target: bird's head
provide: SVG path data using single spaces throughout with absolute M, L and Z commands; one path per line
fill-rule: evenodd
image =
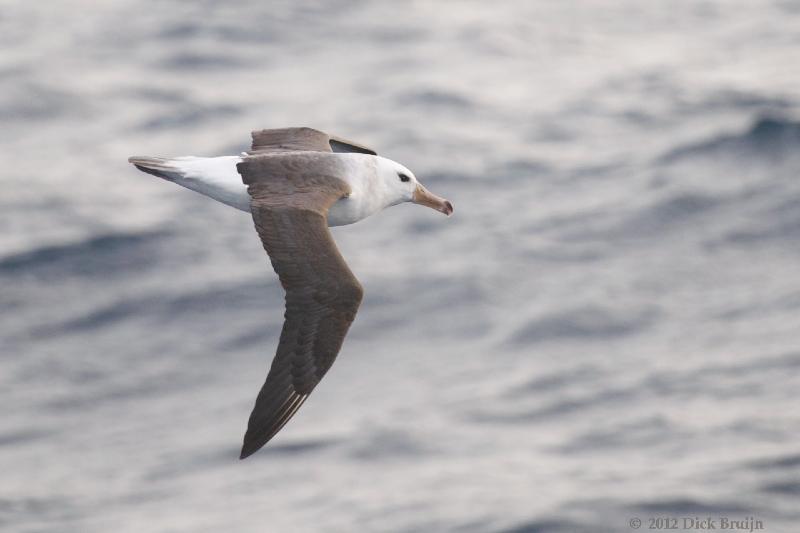
M 453 207 L 450 202 L 430 192 L 419 182 L 414 174 L 404 166 L 392 160 L 379 156 L 378 173 L 394 200 L 396 200 L 392 203 L 410 202 L 429 207 L 449 216 L 453 213 Z

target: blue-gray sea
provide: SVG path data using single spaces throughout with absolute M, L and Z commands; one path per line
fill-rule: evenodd
M 675 517 L 682 532 L 698 529 L 684 518 L 747 521 L 770 532 L 800 532 L 800 7 L 794 1 L 358 1 L 2 2 L 0 17 L 0 530 L 11 532 L 439 532 L 480 533 L 625 532 L 670 524 L 650 519 Z M 334 367 L 294 418 L 263 450 L 244 462 L 237 458 L 250 409 L 273 355 L 283 315 L 283 295 L 248 215 L 142 173 L 127 164 L 128 155 L 226 155 L 246 149 L 252 129 L 308 125 L 363 142 L 412 169 L 428 189 L 453 201 L 453 218 L 413 205 L 397 206 L 358 224 L 333 229 L 340 248 L 366 289 L 365 300 Z

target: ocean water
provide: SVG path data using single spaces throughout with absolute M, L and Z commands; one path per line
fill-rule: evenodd
M 800 77 L 800 7 L 792 1 L 610 1 L 408 2 L 172 2 L 155 5 L 119 0 L 111 2 L 7 2 L 0 6 L 0 399 L 0 531 L 32 532 L 627 532 L 636 518 L 645 530 L 658 518 L 707 518 L 761 521 L 766 532 L 800 532 Z M 250 410 L 274 352 L 283 312 L 282 293 L 247 215 L 136 171 L 125 161 L 129 155 L 224 155 L 246 149 L 251 129 L 306 124 L 369 144 L 412 169 L 428 188 L 454 202 L 451 219 L 417 206 L 400 205 L 359 224 L 333 229 L 340 249 L 365 287 L 366 298 L 335 365 L 293 420 L 260 452 L 243 462 L 237 456 Z

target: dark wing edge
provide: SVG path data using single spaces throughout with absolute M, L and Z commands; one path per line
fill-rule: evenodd
M 308 127 L 291 127 L 293 128 L 269 129 L 259 130 L 251 132 L 252 144 L 249 154 L 254 155 L 261 153 L 295 151 L 309 151 L 347 153 L 361 153 L 373 155 L 378 155 L 375 151 L 361 144 Z
M 376 151 L 364 145 L 336 136 L 331 135 L 329 142 L 332 151 L 336 153 L 344 153 L 351 152 L 373 155 L 377 155 Z
M 305 206 L 280 201 L 282 193 L 265 193 L 260 187 L 258 164 L 249 169 L 246 161 L 239 168 L 245 182 L 249 184 L 252 197 L 251 206 L 255 226 L 273 266 L 286 292 L 285 320 L 276 353 L 266 380 L 259 393 L 249 419 L 240 458 L 244 459 L 262 447 L 291 419 L 334 362 L 363 297 L 363 290 L 338 250 L 327 226 L 326 214 L 329 206 L 350 191 L 340 180 L 325 180 L 328 186 L 324 193 L 309 197 Z

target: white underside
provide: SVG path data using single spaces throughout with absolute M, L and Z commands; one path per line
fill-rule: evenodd
M 241 157 L 237 156 L 209 157 L 209 158 L 189 156 L 169 160 L 170 167 L 175 168 L 178 176 L 174 180 L 177 184 L 200 193 L 218 201 L 246 212 L 250 212 L 250 198 L 246 187 L 236 169 L 236 164 L 241 161 Z
M 188 156 L 171 159 L 165 162 L 171 169 L 175 169 L 174 177 L 171 181 L 230 206 L 246 212 L 250 212 L 250 196 L 235 166 L 243 159 L 239 156 L 203 157 Z M 363 182 L 374 181 L 369 179 L 369 174 L 374 172 L 374 165 L 362 154 L 342 154 L 343 160 L 350 168 L 348 174 L 350 184 L 354 191 L 350 198 L 340 200 L 330 208 L 328 215 L 328 226 L 336 226 L 350 224 L 367 217 L 383 207 L 377 207 L 377 199 L 371 197 L 369 188 L 362 187 Z

